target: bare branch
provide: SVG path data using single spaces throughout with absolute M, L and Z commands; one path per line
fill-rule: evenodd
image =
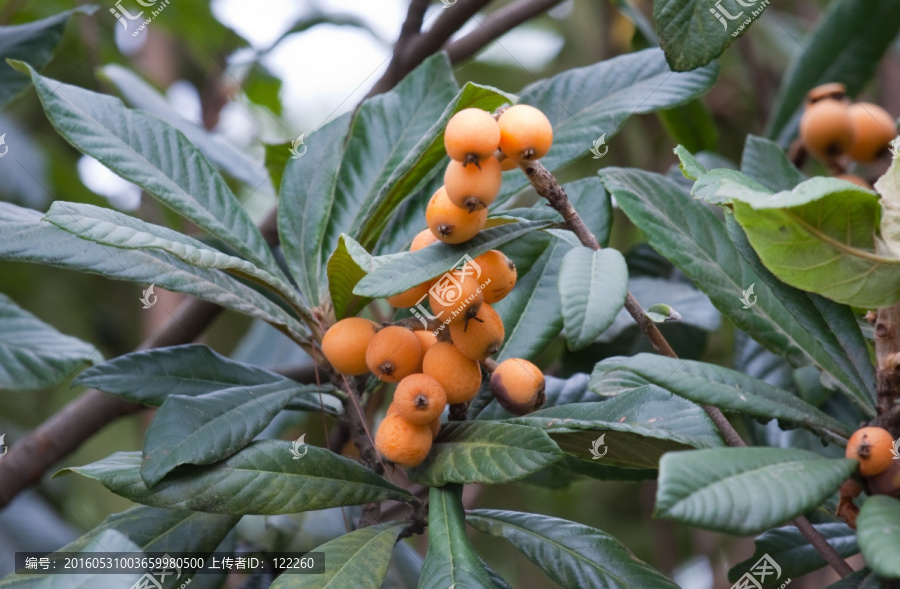
M 484 47 L 520 24 L 537 16 L 556 5 L 560 4 L 563 0 L 520 0 L 500 8 L 486 17 L 475 30 L 461 38 L 446 45 L 445 48 L 452 63 L 457 63 L 472 56 Z

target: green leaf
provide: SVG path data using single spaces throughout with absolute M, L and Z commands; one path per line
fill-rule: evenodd
M 882 209 L 880 228 L 881 243 L 877 243 L 876 247 L 884 253 L 896 259 L 900 259 L 900 166 L 897 159 L 892 159 L 891 165 L 885 174 L 875 183 L 875 188 L 881 197 L 880 201 Z
M 244 260 L 224 253 L 207 245 L 200 241 L 165 227 L 154 225 L 113 210 L 87 204 L 56 201 L 51 206 L 44 218 L 51 223 L 84 239 L 105 245 L 123 249 L 154 249 L 166 252 L 195 267 L 222 270 L 268 286 L 294 306 L 299 313 L 309 316 L 305 303 L 291 286 L 279 277 Z
M 120 532 L 138 547 L 131 551 L 168 553 L 172 554 L 190 552 L 209 553 L 215 550 L 223 539 L 239 521 L 240 517 L 175 509 L 165 509 L 143 506 L 136 506 L 124 512 L 108 516 L 101 524 L 48 556 L 52 560 L 61 560 L 58 552 L 106 552 L 109 548 L 105 544 L 99 549 L 91 549 L 98 537 L 106 531 Z M 39 589 L 43 580 L 52 576 L 66 578 L 60 575 L 32 574 L 25 576 L 12 574 L 0 581 L 0 589 Z M 165 589 L 177 589 L 181 582 L 176 585 L 165 584 Z M 120 585 L 112 589 L 123 589 L 129 585 Z
M 273 185 L 277 188 L 281 187 L 283 180 L 284 172 L 288 163 L 292 157 L 290 150 L 292 147 L 292 142 L 283 142 L 285 143 L 271 144 L 264 143 L 263 147 L 265 151 L 265 167 L 271 179 Z
M 894 498 L 885 496 L 875 496 L 867 498 L 857 518 L 858 541 L 860 549 L 867 563 L 873 571 L 883 578 L 893 579 L 900 578 L 900 561 L 897 557 L 897 547 L 900 543 L 900 501 Z
M 867 567 L 855 572 L 833 584 L 829 585 L 826 589 L 883 589 L 882 581 Z
M 817 506 L 837 490 L 840 485 L 858 466 L 858 462 L 847 459 L 826 459 L 817 454 L 803 450 L 774 448 L 720 448 L 667 454 L 661 459 L 655 516 L 673 519 L 687 525 L 738 535 L 756 534 L 803 514 Z
M 507 420 L 508 423 L 523 424 L 546 430 L 564 452 L 577 456 L 591 463 L 630 468 L 657 468 L 660 457 L 666 452 L 694 447 L 699 448 L 721 446 L 723 443 L 715 427 L 700 407 L 652 384 L 600 402 L 574 403 L 540 410 L 525 416 Z
M 564 404 L 596 400 L 595 394 L 588 390 L 589 375 L 582 373 L 577 373 L 565 379 L 545 375 L 545 395 L 546 399 L 543 408 L 548 408 Z M 493 394 L 488 387 L 484 387 L 489 396 L 489 404 L 482 408 L 476 408 L 474 402 L 470 404 L 469 419 L 506 419 L 511 415 L 493 401 Z M 471 411 L 474 407 L 477 411 Z
M 541 161 L 552 173 L 579 159 L 590 160 L 590 147 L 597 137 L 605 133 L 608 142 L 630 116 L 678 106 L 685 104 L 705 93 L 715 82 L 719 67 L 715 64 L 690 72 L 676 74 L 668 66 L 662 51 L 654 48 L 618 56 L 590 66 L 567 70 L 549 79 L 536 82 L 521 91 L 520 103 L 532 105 L 543 111 L 553 125 L 554 139 L 552 148 Z M 514 171 L 505 173 L 499 202 L 520 191 L 529 183 L 522 173 Z
M 67 22 L 72 15 L 78 13 L 92 14 L 96 10 L 96 6 L 84 6 L 59 13 L 45 19 L 14 26 L 0 26 L 0 110 L 4 107 L 29 85 L 28 76 L 16 71 L 6 63 L 6 59 L 26 60 L 40 71 L 50 60 L 54 50 L 62 38 Z
M 218 134 L 209 131 L 184 117 L 149 83 L 129 69 L 117 64 L 110 64 L 99 68 L 98 77 L 110 83 L 132 107 L 139 109 L 157 117 L 179 130 L 212 162 L 221 170 L 246 184 L 252 189 L 270 192 L 280 184 L 280 180 L 276 182 L 273 174 L 271 183 L 264 166 Z M 286 147 L 284 153 L 285 160 L 290 154 Z
M 238 386 L 196 396 L 168 395 L 147 430 L 144 441 L 141 475 L 147 486 L 152 487 L 176 467 L 185 464 L 205 465 L 212 464 L 230 456 L 251 442 L 296 395 L 316 390 L 315 385 L 305 386 L 287 380 L 269 384 L 250 387 Z
M 825 365 L 829 374 L 842 383 L 844 391 L 852 391 L 851 396 L 855 403 L 865 406 L 870 412 L 875 394 L 873 388 L 875 381 L 874 369 L 867 344 L 859 327 L 856 316 L 851 308 L 815 294 L 796 289 L 782 282 L 765 267 L 750 244 L 745 233 L 732 215 L 726 215 L 726 228 L 730 239 L 744 259 L 758 275 L 774 298 L 778 299 L 806 331 L 815 337 L 830 359 Z
M 354 239 L 342 233 L 339 239 L 338 246 L 329 259 L 327 264 L 328 284 L 336 319 L 340 320 L 349 316 L 354 316 L 373 299 L 369 297 L 362 297 L 353 294 L 353 290 L 358 283 L 366 274 L 365 268 L 372 267 L 372 256 Z
M 561 459 L 562 454 L 553 441 L 541 429 L 520 425 L 488 421 L 452 422 L 443 427 L 428 456 L 422 464 L 408 471 L 410 479 L 423 485 L 435 487 L 451 483 L 478 483 L 495 484 L 517 480 Z
M 377 524 L 352 531 L 311 550 L 326 554 L 324 574 L 293 574 L 289 572 L 279 576 L 271 586 L 272 589 L 377 589 L 381 587 L 391 559 L 392 551 L 399 535 L 405 526 L 405 522 L 390 522 Z
M 97 572 L 93 574 L 54 574 L 42 576 L 41 580 L 35 580 L 33 587 L 43 589 L 120 589 L 133 586 L 142 577 L 144 573 L 120 573 L 114 574 Z M 125 535 L 113 529 L 106 529 L 91 538 L 84 547 L 84 552 L 102 553 L 111 552 L 119 552 L 134 553 L 136 558 L 141 556 L 141 549 Z M 30 577 L 25 577 L 23 581 L 29 581 Z
M 565 255 L 573 246 L 566 241 L 553 237 L 541 255 L 525 273 L 523 268 L 518 268 L 520 273 L 515 287 L 510 294 L 494 305 L 505 326 L 505 338 L 497 357 L 498 362 L 510 358 L 533 358 L 561 333 L 563 326 L 562 306 L 559 295 L 559 273 L 561 263 Z
M 102 358 L 93 346 L 76 338 L 62 334 L 20 307 L 11 299 L 0 293 L 0 390 L 7 389 L 25 390 L 49 387 L 59 383 L 73 374 L 84 364 Z
M 141 452 L 118 452 L 100 461 L 84 466 L 67 468 L 60 472 L 72 471 L 97 480 L 113 492 L 136 502 L 157 507 L 181 508 L 213 513 L 252 514 L 268 515 L 301 512 L 348 505 L 355 505 L 388 499 L 408 500 L 410 495 L 354 461 L 317 447 L 308 446 L 306 455 L 300 461 L 292 458 L 290 442 L 265 440 L 255 442 L 223 461 L 209 466 L 183 468 L 169 476 L 150 490 L 140 476 Z
M 650 382 L 689 400 L 765 420 L 778 419 L 810 429 L 829 441 L 835 441 L 835 437 L 849 438 L 853 430 L 808 403 L 788 392 L 730 369 L 702 362 L 662 357 L 655 354 L 642 353 L 631 357 L 616 357 L 606 359 L 596 365 L 591 379 L 590 388 L 599 394 L 614 394 Z
M 728 316 L 737 326 L 774 353 L 785 358 L 794 366 L 815 365 L 839 383 L 842 390 L 865 412 L 874 415 L 870 397 L 859 389 L 857 380 L 837 366 L 816 332 L 810 332 L 778 298 L 761 291 L 756 304 L 749 309 L 743 309 L 742 292 L 762 279 L 731 242 L 722 222 L 705 203 L 690 198 L 685 189 L 674 181 L 655 174 L 635 170 L 606 168 L 601 173 L 601 177 L 621 208 L 642 231 L 652 246 L 670 260 L 709 296 L 715 307 Z
M 875 73 L 882 57 L 892 44 L 900 27 L 900 0 L 887 0 L 880 2 L 857 2 L 853 0 L 837 0 L 829 4 L 810 35 L 801 41 L 802 51 L 797 51 L 783 76 L 767 126 L 766 135 L 771 138 L 780 137 L 779 144 L 788 145 L 796 132 L 799 116 L 806 93 L 816 85 L 832 82 L 843 82 L 851 96 L 858 94 Z
M 719 134 L 710 110 L 702 100 L 695 99 L 682 106 L 672 109 L 661 110 L 656 113 L 668 133 L 676 143 L 683 145 L 692 152 L 709 151 L 716 151 Z
M 235 387 L 251 387 L 280 383 L 284 385 L 297 385 L 293 380 L 253 365 L 228 359 L 205 345 L 188 344 L 129 353 L 88 369 L 81 373 L 73 384 L 79 386 L 92 387 L 134 402 L 154 407 L 160 407 L 170 395 L 197 396 Z M 340 413 L 340 403 L 332 396 L 337 391 L 330 385 L 304 387 L 305 393 L 298 391 L 289 408 Z
M 744 229 L 751 244 L 767 268 L 781 280 L 797 288 L 814 292 L 840 303 L 863 308 L 876 308 L 900 301 L 900 259 L 876 253 L 875 231 L 879 224 L 881 209 L 878 196 L 849 182 L 831 178 L 813 178 L 798 185 L 793 190 L 774 193 L 759 189 L 751 179 L 737 172 L 713 170 L 698 180 L 691 193 L 714 201 L 732 200 L 735 218 Z
M 572 350 L 582 349 L 592 344 L 597 337 L 611 325 L 624 303 L 627 292 L 628 272 L 624 257 L 615 249 L 606 249 L 595 251 L 585 247 L 571 249 L 564 257 L 559 270 L 559 291 L 566 337 Z
M 368 273 L 357 284 L 352 293 L 357 295 L 371 297 L 385 297 L 399 293 L 440 275 L 464 261 L 464 256 L 475 257 L 534 231 L 546 228 L 552 224 L 547 221 L 528 221 L 524 222 L 505 222 L 486 228 L 470 241 L 456 245 L 437 243 L 414 252 L 403 252 L 370 258 L 369 268 L 364 268 Z
M 741 172 L 752 178 L 772 191 L 790 190 L 807 179 L 805 175 L 793 164 L 782 149 L 775 143 L 767 139 L 748 134 L 746 139 L 740 167 Z M 694 179 L 707 172 L 706 169 Z
M 676 71 L 687 71 L 706 65 L 721 55 L 730 44 L 745 33 L 767 6 L 764 1 L 738 2 L 716 3 L 713 9 L 713 3 L 702 0 L 662 0 L 654 3 L 653 18 L 661 47 L 665 52 L 668 63 Z
M 177 129 L 151 115 L 126 108 L 119 99 L 90 91 L 44 77 L 27 67 L 48 118 L 58 132 L 80 151 L 95 158 L 123 178 L 139 186 L 264 269 L 277 274 L 280 270 L 265 240 L 226 183 L 203 154 Z
M 217 270 L 192 267 L 166 252 L 151 250 L 124 250 L 102 245 L 79 238 L 43 220 L 39 212 L 0 202 L 0 233 L 10 238 L 0 241 L 0 259 L 34 262 L 46 265 L 67 268 L 146 285 L 150 284 L 197 297 L 267 321 L 299 340 L 306 339 L 306 328 L 283 309 L 254 289 Z
M 621 589 L 677 589 L 677 585 L 640 559 L 614 537 L 600 530 L 582 524 L 540 514 L 493 510 L 471 510 L 465 518 L 475 528 L 485 533 L 506 539 L 555 582 L 568 589 L 581 589 L 587 587 L 599 587 Z
M 464 509 L 460 497 L 461 487 L 450 486 L 442 488 L 430 488 L 429 498 L 428 547 L 418 586 L 419 589 L 447 589 L 458 585 L 459 589 L 464 589 L 469 587 L 488 588 L 495 587 L 484 566 L 475 552 L 466 534 Z
M 766 554 L 773 558 L 782 568 L 782 578 L 797 578 L 824 567 L 828 564 L 796 527 L 791 525 L 770 530 L 755 539 L 755 552 L 750 558 L 734 566 L 728 573 L 728 581 L 733 582 L 747 572 Z M 843 558 L 847 558 L 859 552 L 855 531 L 842 522 L 814 524 L 813 526 L 838 553 Z

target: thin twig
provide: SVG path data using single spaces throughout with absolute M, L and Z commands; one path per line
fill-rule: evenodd
M 569 229 L 576 235 L 583 245 L 594 250 L 601 249 L 596 238 L 571 204 L 565 191 L 552 174 L 540 162 L 520 163 L 520 168 L 524 171 L 538 194 L 547 199 L 551 206 L 563 216 Z M 637 324 L 642 332 L 650 341 L 657 353 L 672 358 L 678 357 L 654 322 L 648 318 L 638 301 L 628 291 L 625 307 Z M 821 556 L 844 578 L 853 571 L 843 559 L 809 522 L 804 516 L 792 520 Z M 701 406 L 714 423 L 729 446 L 745 448 L 746 444 L 718 408 L 706 405 Z

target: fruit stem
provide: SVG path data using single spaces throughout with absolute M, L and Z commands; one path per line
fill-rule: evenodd
M 876 312 L 874 324 L 874 342 L 876 361 L 876 385 L 878 418 L 888 422 L 880 425 L 886 428 L 896 437 L 900 413 L 897 409 L 896 403 L 900 393 L 900 302 L 891 306 L 879 308 Z
M 548 201 L 550 205 L 561 214 L 569 230 L 573 232 L 583 245 L 594 250 L 601 249 L 598 241 L 572 205 L 565 190 L 547 168 L 538 161 L 522 163 L 519 165 L 530 181 L 537 193 Z M 648 338 L 656 352 L 667 357 L 679 358 L 654 322 L 647 317 L 641 305 L 629 290 L 626 295 L 625 307 L 643 333 Z M 793 519 L 793 523 L 816 550 L 842 578 L 850 575 L 853 571 L 837 552 L 810 523 L 804 516 Z M 729 446 L 745 448 L 746 444 L 721 411 L 716 406 L 702 405 L 703 409 L 714 423 Z M 897 340 L 897 352 L 896 357 L 900 364 L 900 340 Z M 900 306 L 897 306 L 896 324 L 900 324 Z M 898 366 L 897 381 L 900 387 L 900 366 Z

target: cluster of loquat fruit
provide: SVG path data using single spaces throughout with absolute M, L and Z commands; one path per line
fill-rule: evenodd
M 847 458 L 859 461 L 859 472 L 866 480 L 871 495 L 880 494 L 900 496 L 900 460 L 895 460 L 893 455 L 894 441 L 891 435 L 886 429 L 874 426 L 869 426 L 858 429 L 849 439 L 845 454 Z
M 518 279 L 514 263 L 500 250 L 491 250 L 445 275 L 453 295 L 449 302 L 445 291 L 432 288 L 440 279 L 433 279 L 386 299 L 395 308 L 411 308 L 427 295 L 432 313 L 443 323 L 434 331 L 395 325 L 383 326 L 364 318 L 346 318 L 332 325 L 323 336 L 322 351 L 335 370 L 347 376 L 371 373 L 384 382 L 397 384 L 393 399 L 375 435 L 375 448 L 388 460 L 406 469 L 424 462 L 440 429 L 440 418 L 446 406 L 467 403 L 475 397 L 482 386 L 482 362 L 490 373 L 493 363 L 485 362 L 501 348 L 506 333 L 500 315 L 490 306 L 508 295 Z M 489 206 L 499 194 L 502 171 L 546 155 L 552 142 L 552 125 L 541 111 L 528 105 L 516 105 L 502 111 L 497 117 L 481 109 L 469 108 L 459 111 L 446 124 L 443 143 L 451 159 L 444 176 L 444 183 L 429 200 L 425 213 L 427 228 L 414 237 L 409 251 L 416 251 L 438 242 L 461 244 L 475 237 L 485 225 Z M 544 376 L 539 368 L 527 360 L 512 357 L 493 367 L 489 386 L 499 404 L 512 413 L 521 416 L 538 408 L 544 403 Z
M 847 95 L 845 86 L 840 83 L 828 83 L 812 89 L 807 95 L 805 108 L 800 123 L 800 138 L 806 150 L 827 163 L 845 156 L 858 163 L 868 164 L 874 162 L 887 153 L 891 143 L 897 134 L 896 123 L 889 113 L 878 105 L 866 102 L 851 103 Z M 845 173 L 836 176 L 867 188 L 873 188 L 866 181 L 854 175 Z

